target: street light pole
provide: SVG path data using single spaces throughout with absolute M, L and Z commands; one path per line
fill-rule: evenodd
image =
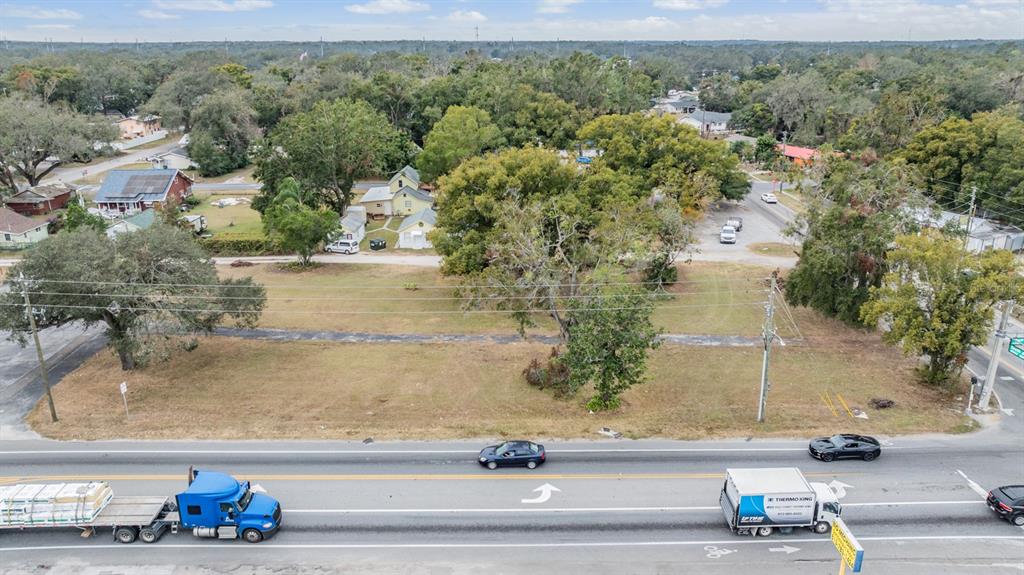
M 979 396 L 977 406 L 982 409 L 987 409 L 990 403 L 1002 351 L 1005 346 L 1006 334 L 1006 329 L 1009 317 L 1015 302 L 1014 300 L 1010 300 L 1004 303 L 999 325 L 994 337 L 990 354 L 990 360 L 986 374 L 982 390 Z
M 56 412 L 49 379 L 48 371 L 39 338 L 26 281 L 22 272 L 19 277 L 21 281 L 26 310 L 32 333 L 39 363 L 41 376 L 44 386 L 47 399 L 52 422 L 58 422 L 58 417 Z

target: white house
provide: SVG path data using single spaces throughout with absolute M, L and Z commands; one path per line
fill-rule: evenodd
M 386 186 L 371 187 L 360 199 L 358 203 L 366 209 L 366 214 L 371 217 L 386 217 L 394 215 L 407 216 L 432 206 L 434 199 L 426 192 L 420 189 L 420 181 L 418 171 L 407 165 L 393 175 Z
M 398 229 L 399 237 L 398 247 L 405 249 L 422 249 L 431 248 L 432 244 L 428 241 L 427 234 L 436 226 L 436 212 L 430 208 L 426 208 L 418 212 L 405 218 Z
M 46 221 L 40 221 L 29 218 L 4 207 L 0 207 L 0 249 L 19 249 L 28 247 L 48 237 L 48 225 Z
M 340 222 L 341 232 L 336 239 L 346 239 L 358 241 L 362 241 L 366 234 L 366 221 L 367 223 L 366 208 L 363 206 L 349 206 Z
M 153 169 L 170 169 L 185 170 L 195 166 L 184 148 L 178 147 L 148 159 L 153 165 Z
M 728 131 L 728 124 L 731 117 L 730 113 L 709 112 L 705 110 L 699 109 L 691 113 L 681 116 L 678 121 L 695 128 L 704 136 L 711 134 L 721 133 Z
M 922 227 L 941 228 L 952 228 L 967 232 L 966 250 L 976 253 L 997 249 L 1004 249 L 1014 252 L 1024 251 L 1024 230 L 1012 225 L 1002 224 L 983 218 L 975 216 L 970 218 L 966 215 L 945 211 L 933 211 L 922 209 L 910 210 L 910 214 Z

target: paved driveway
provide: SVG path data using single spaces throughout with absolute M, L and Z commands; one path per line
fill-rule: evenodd
M 695 261 L 722 261 L 791 268 L 796 262 L 796 256 L 788 257 L 765 256 L 749 250 L 750 245 L 760 243 L 776 243 L 791 244 L 792 240 L 781 233 L 784 227 L 794 216 L 793 212 L 781 204 L 764 204 L 759 198 L 765 187 L 770 188 L 770 184 L 754 182 L 752 192 L 740 202 L 724 201 L 714 204 L 696 230 L 697 239 L 696 248 L 700 251 L 692 256 Z M 733 244 L 720 244 L 719 239 L 720 230 L 730 216 L 738 216 L 743 218 L 743 228 L 737 235 L 737 242 Z

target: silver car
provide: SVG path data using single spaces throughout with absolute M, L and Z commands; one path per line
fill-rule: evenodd
M 726 225 L 727 226 L 723 226 L 720 232 L 720 243 L 727 244 L 725 243 L 732 244 L 736 243 L 736 230 L 734 227 Z

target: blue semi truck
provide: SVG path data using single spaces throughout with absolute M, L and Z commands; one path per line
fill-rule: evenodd
M 60 486 L 27 484 L 22 486 L 9 486 L 5 492 L 7 499 L 1 503 L 13 508 L 21 501 L 35 508 L 31 510 L 6 509 L 9 519 L 0 528 L 19 529 L 46 527 L 76 527 L 90 533 L 99 528 L 110 528 L 116 541 L 127 544 L 140 539 L 146 543 L 154 543 L 167 532 L 176 533 L 182 530 L 190 530 L 195 537 L 226 539 L 239 539 L 256 544 L 277 532 L 281 526 L 282 512 L 278 501 L 264 493 L 253 491 L 249 481 L 240 482 L 228 474 L 190 469 L 188 473 L 188 488 L 172 497 L 160 496 L 109 496 L 109 500 L 96 514 L 80 518 L 68 517 L 66 513 L 53 514 L 52 519 L 38 512 L 39 502 L 19 493 L 38 493 L 45 488 Z M 25 517 L 24 521 L 17 521 L 18 516 Z

